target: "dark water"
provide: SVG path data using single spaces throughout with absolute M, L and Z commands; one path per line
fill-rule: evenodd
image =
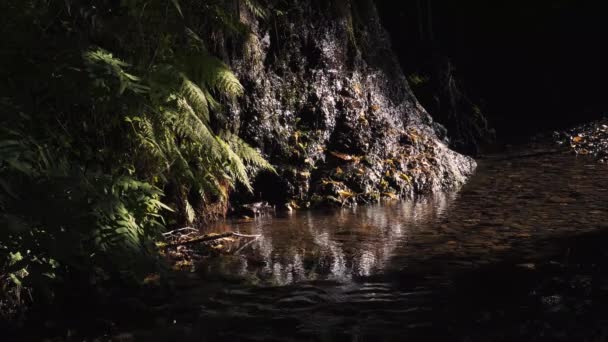
M 242 239 L 227 244 L 231 255 L 205 260 L 182 286 L 167 314 L 175 322 L 169 336 L 199 340 L 341 340 L 348 341 L 426 339 L 484 340 L 488 337 L 499 340 L 544 334 L 533 322 L 544 324 L 545 314 L 565 305 L 566 295 L 546 289 L 536 280 L 554 276 L 544 271 L 550 265 L 563 265 L 571 252 L 561 241 L 608 228 L 608 166 L 561 153 L 529 157 L 481 159 L 478 171 L 468 184 L 458 191 L 408 201 L 330 211 L 301 211 L 277 217 L 272 216 L 220 225 L 215 230 L 231 230 L 262 236 L 253 242 Z M 577 316 L 576 310 L 566 307 L 562 316 L 567 320 Z M 569 340 L 568 331 L 555 335 Z

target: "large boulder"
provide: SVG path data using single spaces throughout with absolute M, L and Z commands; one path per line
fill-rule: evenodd
M 240 135 L 263 152 L 277 168 L 278 175 L 261 175 L 257 182 L 256 195 L 276 203 L 294 201 L 300 205 L 328 202 L 339 204 L 376 201 L 383 197 L 395 198 L 448 189 L 461 185 L 474 170 L 476 165 L 473 159 L 453 152 L 439 136 L 444 135 L 444 128 L 436 124 L 414 96 L 391 48 L 389 37 L 381 25 L 373 1 L 297 1 L 278 9 L 280 14 L 261 20 L 243 8 L 240 19 L 251 27 L 253 32 L 244 43 L 244 54 L 225 55 L 246 89 L 246 96 L 231 109 L 230 120 Z

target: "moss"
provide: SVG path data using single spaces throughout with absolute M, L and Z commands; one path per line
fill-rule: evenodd
M 408 83 L 414 87 L 418 87 L 427 84 L 430 80 L 429 76 L 422 75 L 415 73 L 411 74 L 407 76 Z

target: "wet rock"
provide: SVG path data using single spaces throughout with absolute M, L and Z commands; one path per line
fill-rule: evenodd
M 562 296 L 558 295 L 554 295 L 550 296 L 546 296 L 541 298 L 541 300 L 542 304 L 546 306 L 551 308 L 555 308 L 561 304 L 562 302 Z
M 553 138 L 559 145 L 569 146 L 572 151 L 578 155 L 590 155 L 596 157 L 600 162 L 604 162 L 608 161 L 608 119 L 604 118 L 604 119 L 581 125 L 564 132 L 555 132 Z
M 275 207 L 271 205 L 267 202 L 255 202 L 257 203 L 252 203 L 239 206 L 233 209 L 233 214 L 236 215 L 254 217 L 269 213 L 275 211 Z
M 536 268 L 536 264 L 532 263 L 524 263 L 516 265 L 519 268 L 529 270 L 535 270 Z
M 476 165 L 472 159 L 451 151 L 444 141 L 445 132 L 417 101 L 390 47 L 390 41 L 381 24 L 373 4 L 362 13 L 364 25 L 358 29 L 360 34 L 353 38 L 349 18 L 353 12 L 350 1 L 345 1 L 346 11 L 337 16 L 331 3 L 319 2 L 314 5 L 296 2 L 286 2 L 281 9 L 284 14 L 270 27 L 246 12 L 240 17 L 252 26 L 252 35 L 245 43 L 248 53 L 241 57 L 231 59 L 230 63 L 246 88 L 245 97 L 230 109 L 231 121 L 247 141 L 260 148 L 277 168 L 276 184 L 265 184 L 267 196 L 272 196 L 274 204 L 288 202 L 351 205 L 358 202 L 375 202 L 382 198 L 404 197 L 458 187 L 471 175 Z M 278 39 L 273 32 L 277 31 L 285 33 Z M 339 186 L 327 182 L 342 182 Z

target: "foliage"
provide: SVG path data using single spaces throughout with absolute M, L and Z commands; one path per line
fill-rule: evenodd
M 236 7 L 232 1 L 219 0 L 205 1 L 164 0 L 82 1 L 9 0 L 0 4 L 1 19 L 4 24 L 0 31 L 6 43 L 0 55 L 2 80 L 0 106 L 0 224 L 7 228 L 0 232 L 0 308 L 6 307 L 7 295 L 17 287 L 34 288 L 34 296 L 51 298 L 53 286 L 71 279 L 85 279 L 91 285 L 117 275 L 140 280 L 155 263 L 154 240 L 169 222 L 194 221 L 204 206 L 226 201 L 229 192 L 238 182 L 251 190 L 250 176 L 261 169 L 273 170 L 257 150 L 251 147 L 230 129 L 230 107 L 245 92 L 243 87 L 227 65 L 212 53 L 218 38 L 248 34 L 247 26 L 240 22 L 238 11 L 243 8 L 260 17 L 267 15 L 265 9 L 253 0 L 242 0 Z

